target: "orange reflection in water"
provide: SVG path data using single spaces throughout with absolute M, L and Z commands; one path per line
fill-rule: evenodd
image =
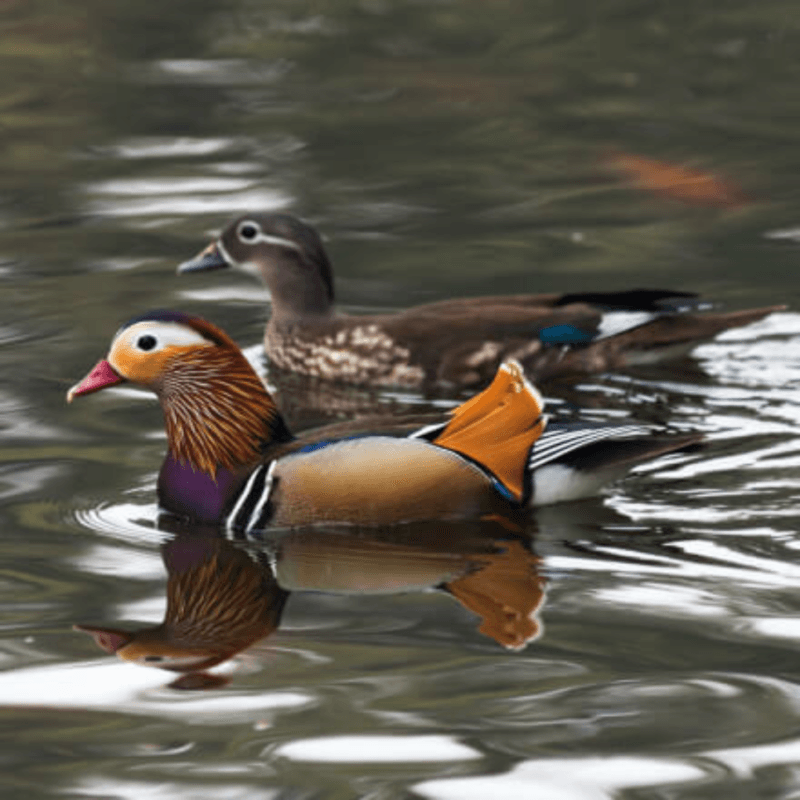
M 657 195 L 689 204 L 714 207 L 735 208 L 751 202 L 740 187 L 709 172 L 690 168 L 680 165 L 634 154 L 621 152 L 612 152 L 603 157 L 603 165 L 616 171 L 635 186 Z

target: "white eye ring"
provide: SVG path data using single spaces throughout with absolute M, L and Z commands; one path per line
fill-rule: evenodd
M 260 226 L 256 223 L 249 220 L 245 220 L 238 225 L 237 230 L 237 235 L 240 241 L 246 244 L 252 244 L 258 241 L 262 232 Z

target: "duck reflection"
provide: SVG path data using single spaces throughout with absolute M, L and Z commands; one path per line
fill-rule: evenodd
M 332 533 L 316 529 L 294 532 L 282 538 L 276 549 L 273 564 L 279 584 L 289 591 L 318 591 L 364 595 L 400 593 L 437 589 L 448 593 L 480 618 L 479 631 L 505 647 L 520 648 L 538 636 L 541 627 L 536 615 L 544 600 L 545 580 L 538 573 L 541 559 L 531 551 L 530 540 L 517 525 L 503 517 L 480 522 L 451 524 L 433 522 L 402 526 L 381 532 L 370 529 Z
M 204 672 L 272 634 L 278 627 L 290 592 L 315 591 L 361 595 L 402 593 L 432 590 L 445 591 L 480 619 L 479 631 L 505 647 L 519 649 L 538 636 L 542 629 L 536 615 L 545 597 L 545 580 L 539 574 L 540 558 L 531 551 L 529 534 L 508 518 L 494 518 L 472 523 L 422 523 L 386 529 L 320 528 L 295 530 L 264 536 L 260 541 L 233 542 L 205 530 L 181 528 L 166 522 L 174 536 L 162 546 L 162 557 L 168 573 L 166 614 L 161 624 L 131 631 L 80 624 L 75 628 L 90 634 L 102 649 L 127 661 L 184 673 L 172 687 L 196 689 L 219 685 L 226 679 Z
M 86 625 L 75 625 L 76 629 L 89 633 L 102 649 L 127 661 L 195 675 L 196 679 L 176 684 L 177 688 L 203 688 L 202 673 L 269 635 L 277 629 L 288 593 L 280 587 L 270 569 L 261 565 L 251 554 L 210 532 L 183 530 L 162 546 L 162 556 L 167 572 L 167 605 L 164 620 L 161 624 L 132 631 Z M 222 678 L 207 676 L 207 685 L 225 682 Z

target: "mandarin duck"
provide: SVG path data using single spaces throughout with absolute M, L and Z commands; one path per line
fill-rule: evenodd
M 426 519 L 473 518 L 592 495 L 640 461 L 695 445 L 702 437 L 698 433 L 668 434 L 638 424 L 546 424 L 542 399 L 515 361 L 503 363 L 489 387 L 437 420 L 420 426 L 418 419 L 378 419 L 331 425 L 296 437 L 292 435 L 267 389 L 233 340 L 211 322 L 178 312 L 156 311 L 132 319 L 115 334 L 107 357 L 67 393 L 68 400 L 128 381 L 156 393 L 165 417 L 168 451 L 158 478 L 158 497 L 163 510 L 198 523 L 221 525 L 248 535 L 270 526 L 295 526 L 327 521 L 371 525 Z
M 496 296 L 438 301 L 394 313 L 352 316 L 337 312 L 334 303 L 334 283 L 331 263 L 317 230 L 290 214 L 266 213 L 243 215 L 225 228 L 220 237 L 194 258 L 178 266 L 178 274 L 232 267 L 259 274 L 270 290 L 272 311 L 264 336 L 265 353 L 274 367 L 313 377 L 376 387 L 403 387 L 428 390 L 486 386 L 503 360 L 517 359 L 534 380 L 545 380 L 564 375 L 607 371 L 682 356 L 698 344 L 729 328 L 748 324 L 786 307 L 776 306 L 725 313 L 707 311 L 709 306 L 692 293 L 642 289 L 614 292 Z

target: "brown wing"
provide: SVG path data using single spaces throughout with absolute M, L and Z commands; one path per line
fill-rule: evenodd
M 430 384 L 487 385 L 501 362 L 515 358 L 536 376 L 539 362 L 557 356 L 557 349 L 545 347 L 538 338 L 543 329 L 561 325 L 572 326 L 590 338 L 597 332 L 602 316 L 601 312 L 585 304 L 576 304 L 560 308 L 518 305 L 494 305 L 488 302 L 463 307 L 463 314 L 455 302 L 440 313 L 431 313 L 429 306 L 381 318 L 382 328 L 399 346 L 408 350 L 410 362 L 421 366 Z

